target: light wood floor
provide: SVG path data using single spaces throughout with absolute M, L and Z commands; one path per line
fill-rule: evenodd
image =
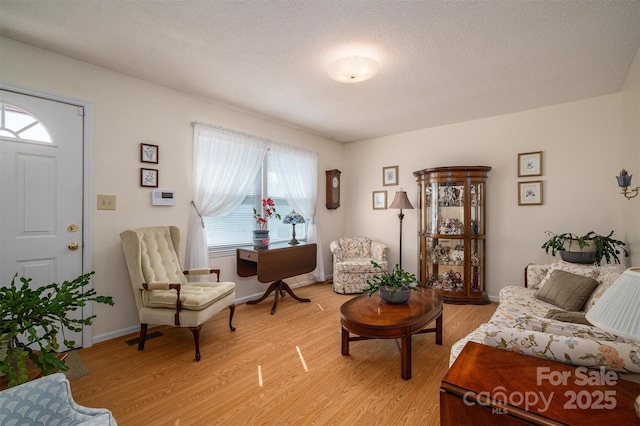
M 447 370 L 450 345 L 490 318 L 497 305 L 472 306 L 445 305 L 443 346 L 435 345 L 433 333 L 413 336 L 412 379 L 405 381 L 400 376 L 400 351 L 396 340 L 371 340 L 351 343 L 349 357 L 341 356 L 339 306 L 353 296 L 335 294 L 328 283 L 295 288 L 296 295 L 311 298 L 311 303 L 299 303 L 287 295 L 279 304 L 276 314 L 270 315 L 272 296 L 258 305 L 238 305 L 234 319 L 235 333 L 228 330 L 228 309 L 204 325 L 201 337 L 201 362 L 195 362 L 192 335 L 188 330 L 169 327 L 152 328 L 150 332 L 159 330 L 165 335 L 147 341 L 144 351 L 137 351 L 137 346 L 129 346 L 124 342 L 138 335 L 125 336 L 78 351 L 90 371 L 89 375 L 70 381 L 74 399 L 81 405 L 109 408 L 121 425 L 439 425 L 439 384 Z M 309 372 L 304 367 L 296 347 L 300 350 Z M 264 385 L 259 387 L 259 365 Z

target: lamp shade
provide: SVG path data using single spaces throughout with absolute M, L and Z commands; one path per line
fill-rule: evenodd
M 388 208 L 391 209 L 412 209 L 414 208 L 408 199 L 406 191 L 399 190 L 401 191 L 397 191 L 392 202 Z
M 586 314 L 586 319 L 595 326 L 619 336 L 635 340 L 640 341 L 640 267 L 634 267 L 628 269 L 619 277 Z
M 626 187 L 630 186 L 631 182 L 632 175 L 628 174 L 628 172 L 624 169 L 622 169 L 619 175 L 620 176 L 616 176 L 618 183 L 619 187 Z
M 296 224 L 305 223 L 305 220 L 303 216 L 293 210 L 292 212 L 288 214 L 284 217 L 283 222 L 285 224 Z

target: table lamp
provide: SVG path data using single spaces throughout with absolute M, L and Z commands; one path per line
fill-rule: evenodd
M 293 227 L 292 235 L 292 239 L 287 243 L 290 245 L 296 245 L 300 242 L 294 237 L 296 236 L 295 229 L 296 224 L 305 223 L 305 218 L 294 210 L 285 216 L 283 220 L 283 224 L 291 224 Z
M 586 318 L 592 325 L 616 335 L 640 342 L 640 267 L 633 267 L 626 270 L 619 277 L 586 314 Z M 638 395 L 635 404 L 636 415 L 640 416 L 640 395 Z

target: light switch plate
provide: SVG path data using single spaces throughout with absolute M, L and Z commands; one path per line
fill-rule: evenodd
M 110 195 L 98 194 L 97 199 L 97 209 L 100 210 L 115 210 L 116 208 L 116 196 L 114 195 Z

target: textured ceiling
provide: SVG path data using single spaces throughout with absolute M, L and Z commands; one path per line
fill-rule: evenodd
M 619 91 L 640 42 L 640 1 L 567 0 L 405 1 L 388 0 L 368 1 L 300 0 L 296 1 L 176 0 L 0 0 L 0 35 L 122 73 L 253 112 L 337 141 L 349 142 L 592 97 Z M 344 84 L 329 79 L 326 70 L 329 63 L 345 54 L 365 54 L 379 60 L 380 74 L 364 83 Z

